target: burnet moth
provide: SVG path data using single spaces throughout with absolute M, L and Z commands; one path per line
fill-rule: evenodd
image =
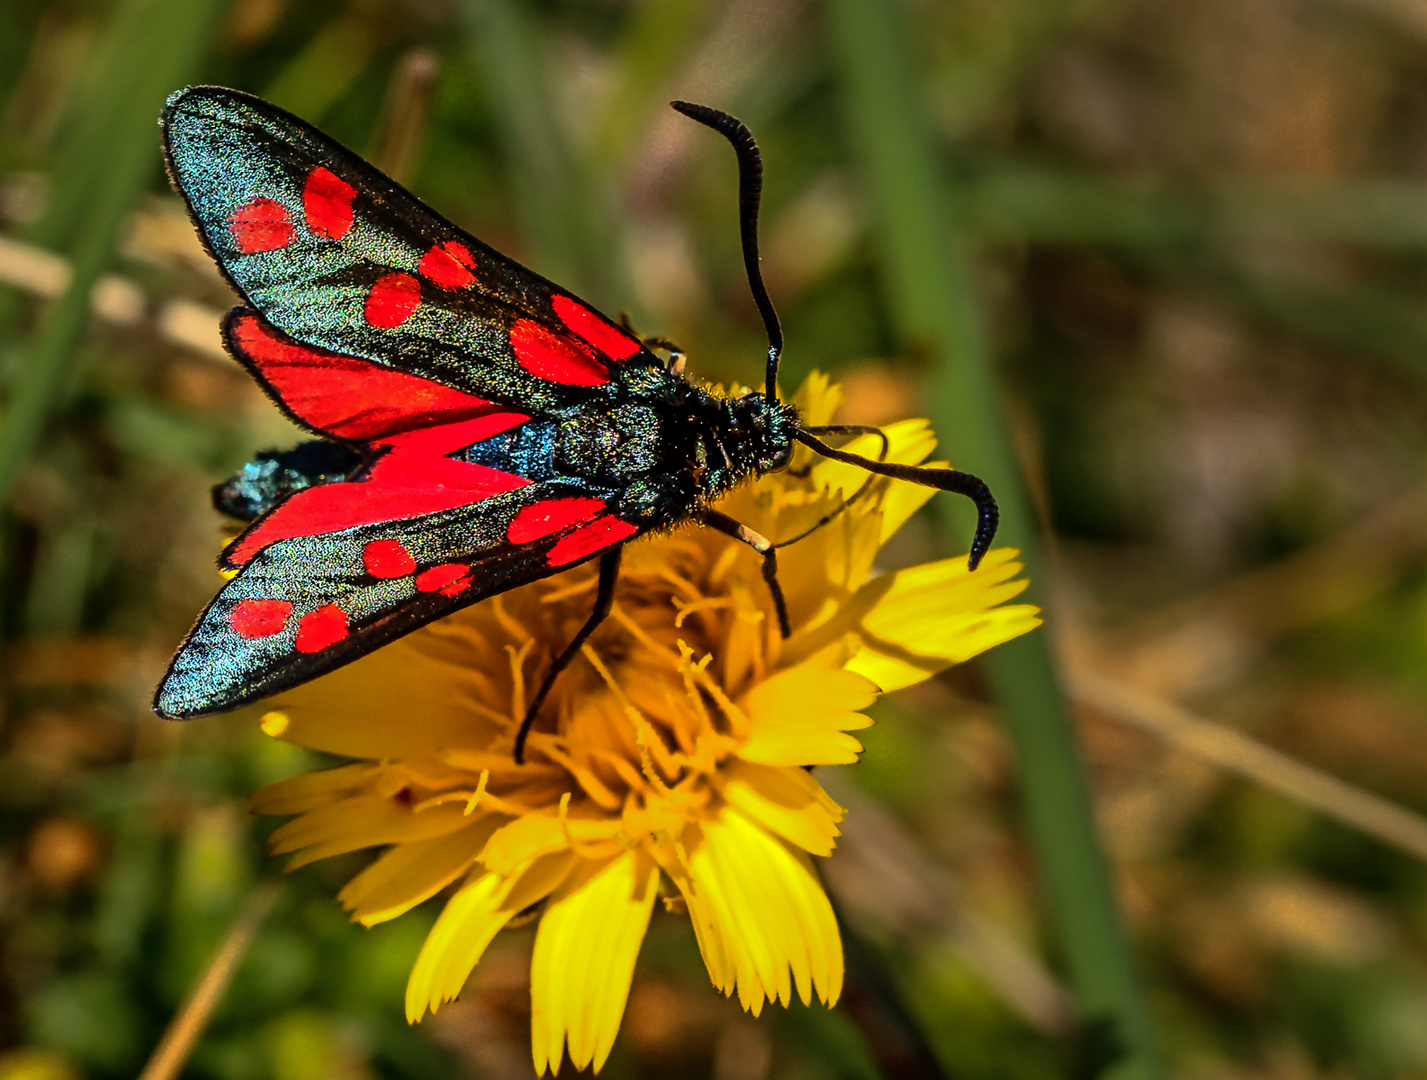
M 784 636 L 790 632 L 777 572 L 777 544 L 712 508 L 731 487 L 787 465 L 796 443 L 870 472 L 967 495 L 980 512 L 968 562 L 973 570 L 990 546 L 999 515 L 985 483 L 961 471 L 900 465 L 835 450 L 821 439 L 876 429 L 805 426 L 775 392 L 782 333 L 759 269 L 756 227 L 763 169 L 749 129 L 725 112 L 679 101 L 672 108 L 728 138 L 738 156 L 742 245 L 747 276 L 768 334 L 765 390 L 733 399 L 714 396 L 659 359 L 644 342 L 573 295 L 466 234 L 365 161 L 303 121 L 265 101 L 230 89 L 199 86 L 176 92 L 161 119 L 167 168 L 206 247 L 244 303 L 225 316 L 225 346 L 287 415 L 319 438 L 288 453 L 264 455 L 214 492 L 218 507 L 251 522 L 220 559 L 235 574 L 200 615 L 158 687 L 153 708 L 167 718 L 185 718 L 225 710 L 316 678 L 456 609 L 598 557 L 598 593 L 589 620 L 547 668 L 514 742 L 518 763 L 532 722 L 555 679 L 611 608 L 623 544 L 651 531 L 701 521 L 758 551 Z

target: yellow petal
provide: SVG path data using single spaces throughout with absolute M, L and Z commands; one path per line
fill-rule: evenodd
M 762 607 L 763 594 L 767 594 L 767 586 L 760 580 L 755 582 L 761 591 L 757 596 L 752 591 L 752 583 L 746 580 L 732 579 L 729 584 L 729 597 L 731 609 L 718 659 L 722 667 L 722 683 L 725 688 L 732 689 L 740 688 L 761 675 L 767 622 Z
M 453 746 L 481 749 L 502 732 L 482 719 L 472 706 L 489 680 L 475 665 L 452 662 L 441 647 L 451 635 L 470 634 L 457 623 L 447 627 L 442 620 L 324 677 L 279 695 L 274 704 L 287 720 L 278 737 L 295 744 L 347 756 L 377 760 L 407 758 Z M 413 707 L 412 687 L 420 687 L 419 706 Z M 501 700 L 493 694 L 485 700 Z
M 976 573 L 968 572 L 965 558 L 957 557 L 904 570 L 870 581 L 863 591 L 881 594 L 861 622 L 862 646 L 846 665 L 847 670 L 864 675 L 884 691 L 892 691 L 916 682 L 1040 625 L 1039 610 L 1032 605 L 1005 605 L 1005 601 L 1020 593 L 1028 585 L 1024 579 L 1014 580 L 1021 569 L 1013 549 L 996 549 L 988 553 Z
M 845 816 L 845 811 L 830 798 L 809 772 L 799 767 L 772 767 L 735 759 L 724 768 L 722 792 L 727 801 L 759 824 L 815 855 L 831 855 L 840 832 L 836 824 Z
M 877 515 L 844 513 L 779 554 L 778 576 L 795 630 L 820 619 L 865 581 L 874 560 L 881 521 Z M 829 496 L 813 502 L 781 510 L 761 522 L 740 507 L 719 503 L 720 510 L 780 541 L 799 535 L 841 504 L 839 499 Z M 741 579 L 764 614 L 766 633 L 777 634 L 772 603 L 761 572 L 762 560 L 752 549 L 742 545 L 729 549 L 730 573 L 713 584 L 716 589 L 729 588 L 728 582 Z M 736 692 L 739 688 L 735 683 L 727 688 Z
M 434 1014 L 440 1005 L 455 998 L 496 933 L 517 913 L 555 890 L 574 866 L 575 858 L 565 852 L 535 861 L 514 875 L 486 873 L 473 877 L 450 899 L 430 931 L 411 973 L 406 992 L 406 1015 L 409 1023 L 417 1023 L 428 1010 Z
M 906 522 L 910 517 L 937 493 L 937 489 L 913 482 L 892 480 L 883 482 L 885 487 L 877 502 L 881 517 L 878 545 L 885 544 Z M 927 420 L 913 419 L 896 422 L 885 427 L 889 445 L 885 461 L 935 468 L 950 468 L 946 462 L 930 462 L 926 460 L 937 445 Z M 845 496 L 851 496 L 870 475 L 859 467 L 821 459 L 813 472 L 814 480 L 837 489 Z M 880 441 L 874 436 L 862 436 L 842 447 L 849 452 L 876 459 L 880 451 Z
M 569 880 L 554 894 L 540 922 L 533 953 L 531 974 L 532 1046 L 536 1074 L 558 1071 L 567 1038 L 571 1063 L 581 1071 L 592 1064 L 597 1073 L 610 1052 L 624 1012 L 635 962 L 649 922 L 660 872 L 651 857 L 641 852 L 630 852 L 602 866 L 595 865 Z
M 283 815 L 302 813 L 346 796 L 370 788 L 375 770 L 371 764 L 356 763 L 348 765 L 299 775 L 268 785 L 254 793 L 251 799 L 253 811 L 258 814 Z
M 438 892 L 471 867 L 481 849 L 504 818 L 492 815 L 473 819 L 467 827 L 447 836 L 400 844 L 385 853 L 347 883 L 337 897 L 354 920 L 368 927 L 396 917 Z
M 570 874 L 578 869 L 586 861 L 569 852 L 558 852 L 534 859 L 517 873 L 515 882 L 503 902 L 503 907 L 516 914 L 523 912 L 544 900 L 561 886 Z
M 664 872 L 677 886 L 685 902 L 701 953 L 713 985 L 727 996 L 735 990 L 737 973 L 731 948 L 725 937 L 714 908 L 698 890 L 689 874 L 687 864 L 671 846 L 654 849 Z
M 787 1003 L 791 1000 L 789 973 L 802 1001 L 809 1004 L 813 990 L 831 1006 L 839 996 L 844 972 L 840 937 L 833 912 L 807 854 L 789 848 L 734 808 L 726 808 L 717 820 L 704 823 L 702 841 L 688 859 L 693 888 L 707 902 L 731 955 L 740 1002 L 756 1015 L 766 999 Z
M 938 489 L 925 485 L 902 481 L 892 481 L 882 502 L 882 514 L 880 543 L 884 544 L 925 504 L 938 493 Z M 921 462 L 927 468 L 940 468 L 949 467 L 946 462 Z
M 448 902 L 430 931 L 409 977 L 406 993 L 406 1014 L 409 1024 L 418 1022 L 428 1009 L 434 1014 L 442 1003 L 454 999 L 486 947 L 515 912 L 501 910 L 500 903 L 511 884 L 511 879 L 488 872 L 467 883 Z
M 273 833 L 268 843 L 274 855 L 300 851 L 289 863 L 290 869 L 318 860 L 363 848 L 443 836 L 471 824 L 458 801 L 416 811 L 403 799 L 361 795 L 318 808 L 284 824 Z
M 861 675 L 816 663 L 808 663 L 777 673 L 752 689 L 741 704 L 750 721 L 750 735 L 737 752 L 744 760 L 767 765 L 790 766 L 854 763 L 862 749 L 860 742 L 845 732 L 871 726 L 872 720 L 858 711 L 873 703 L 877 695 L 876 686 Z
M 780 554 L 779 576 L 794 615 L 794 626 L 801 624 L 796 612 L 802 608 L 811 616 L 831 603 L 840 603 L 865 582 L 875 562 L 882 528 L 880 513 L 854 502 L 854 510 L 837 516 Z M 784 514 L 774 534 L 777 539 L 798 535 L 843 504 L 839 497 L 829 497 L 820 504 L 812 504 L 795 520 Z
M 803 423 L 810 426 L 820 426 L 829 424 L 840 407 L 844 397 L 840 384 L 833 383 L 828 375 L 819 371 L 812 371 L 802 385 L 787 399 L 796 406 Z
M 500 873 L 509 873 L 538 856 L 567 848 L 570 838 L 564 823 L 555 815 L 528 814 L 511 821 L 496 832 L 481 853 L 480 860 L 487 869 Z

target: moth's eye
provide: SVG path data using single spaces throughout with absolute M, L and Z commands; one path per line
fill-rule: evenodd
M 793 442 L 789 441 L 776 448 L 769 455 L 768 471 L 781 471 L 787 468 L 791 462 L 794 450 Z

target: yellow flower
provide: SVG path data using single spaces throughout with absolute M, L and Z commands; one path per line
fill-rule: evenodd
M 260 813 L 298 815 L 273 833 L 273 851 L 294 854 L 291 866 L 371 846 L 387 849 L 341 891 L 339 901 L 365 926 L 387 921 L 459 881 L 418 956 L 407 988 L 406 1011 L 412 1023 L 456 997 L 494 935 L 517 915 L 540 905 L 532 965 L 533 1056 L 537 1072 L 557 1070 L 566 1050 L 576 1067 L 602 1067 L 619 1029 L 635 962 L 657 896 L 688 912 L 713 984 L 757 1015 L 766 1001 L 837 1001 L 844 973 L 839 931 L 811 856 L 831 855 L 843 814 L 805 766 L 854 763 L 862 747 L 849 732 L 872 724 L 862 711 L 882 691 L 906 686 L 1038 625 L 1036 608 L 1004 603 L 1024 588 L 1012 550 L 992 550 L 972 575 L 963 556 L 874 577 L 878 549 L 932 494 L 931 489 L 880 479 L 848 510 L 780 555 L 780 575 L 795 632 L 782 639 L 756 554 L 717 531 L 691 526 L 628 546 L 613 613 L 555 685 L 529 739 L 525 766 L 513 762 L 513 741 L 533 685 L 589 614 L 597 578 L 592 564 L 524 586 L 467 609 L 290 694 L 262 722 L 268 734 L 358 761 L 271 785 L 254 798 Z M 791 469 L 733 493 L 719 508 L 772 539 L 797 535 L 837 508 L 868 474 L 800 451 Z M 920 464 L 935 446 L 924 420 L 891 424 L 889 460 Z M 807 424 L 828 423 L 841 394 L 816 376 L 794 397 Z M 875 455 L 876 441 L 865 438 L 849 448 Z

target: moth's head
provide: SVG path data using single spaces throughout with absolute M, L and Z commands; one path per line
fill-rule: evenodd
M 741 427 L 751 433 L 747 441 L 754 460 L 757 474 L 786 470 L 791 461 L 794 449 L 794 435 L 799 426 L 796 408 L 790 404 L 769 400 L 762 391 L 748 391 L 735 399 Z

